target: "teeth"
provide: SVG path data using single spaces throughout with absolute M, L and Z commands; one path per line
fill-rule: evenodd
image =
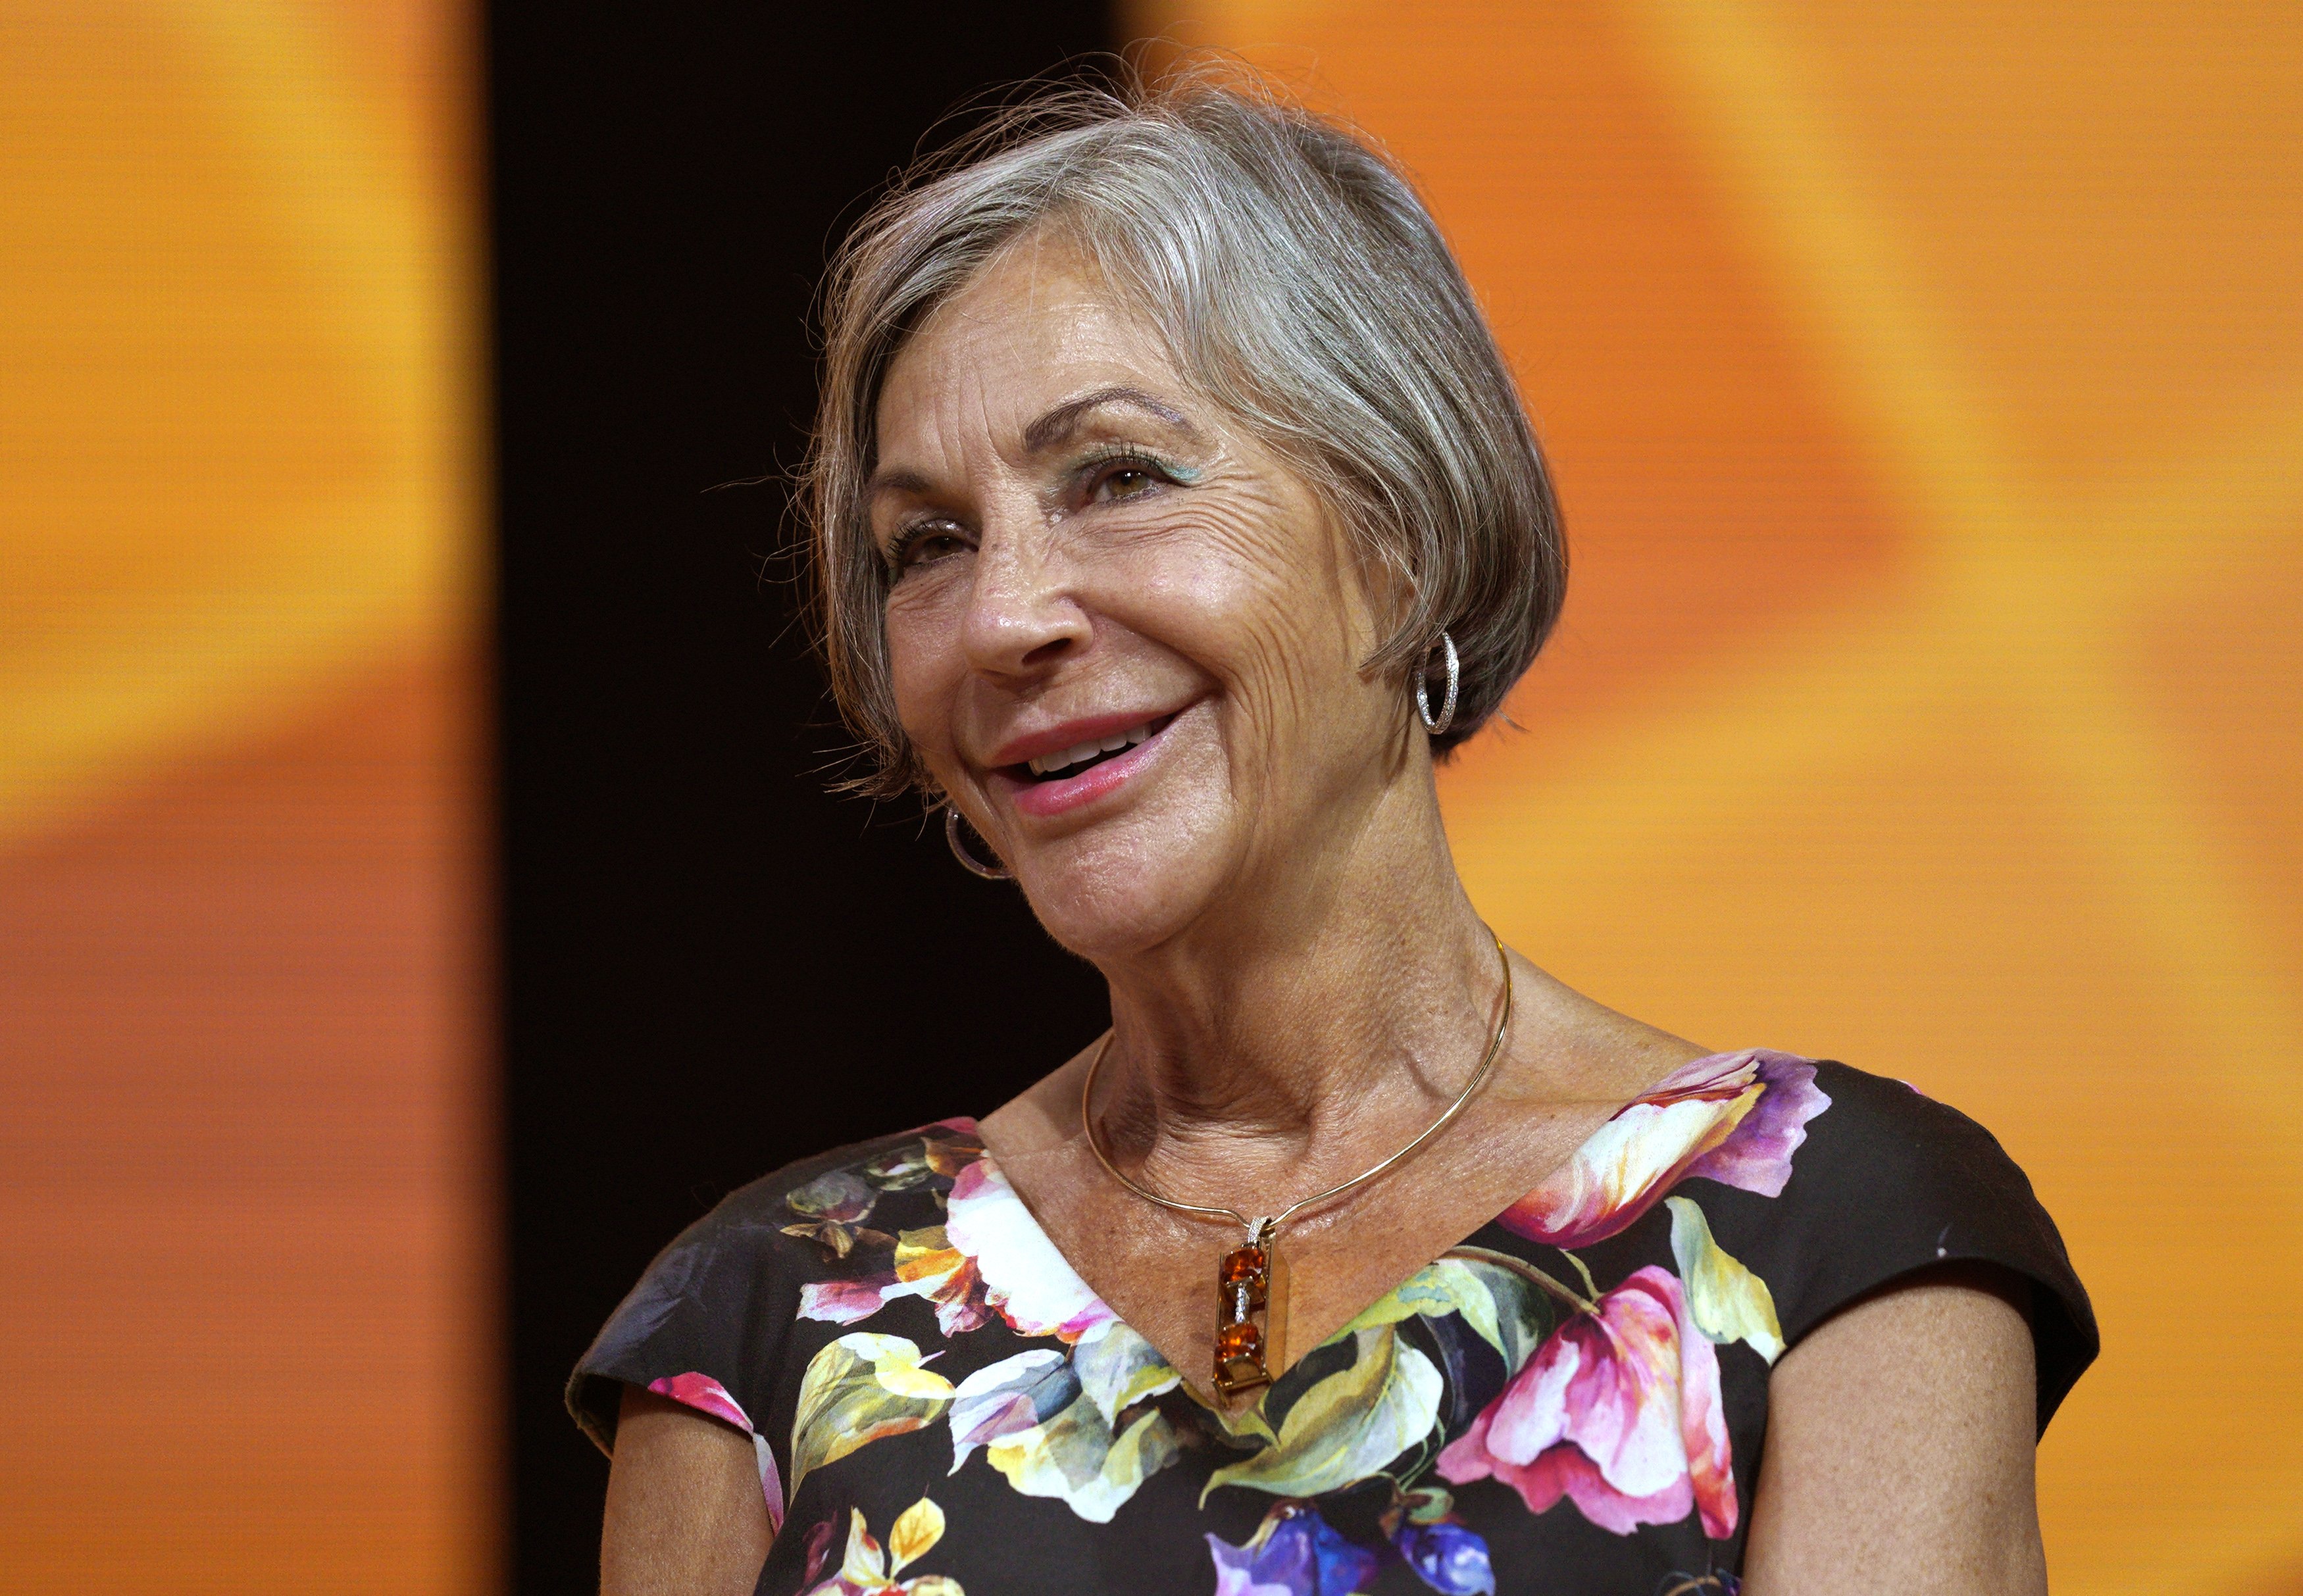
M 1045 776 L 1110 752 L 1115 752 L 1146 742 L 1152 734 L 1152 723 L 1147 722 L 1133 729 L 1096 741 L 1087 742 L 1052 754 L 1038 757 L 1029 761 L 1029 768 L 1035 775 Z

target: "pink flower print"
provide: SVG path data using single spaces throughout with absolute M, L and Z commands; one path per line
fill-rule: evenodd
M 898 1289 L 898 1283 L 892 1271 L 861 1278 L 813 1282 L 803 1285 L 797 1318 L 846 1324 L 856 1323 L 877 1312 L 891 1296 L 909 1294 Z
M 981 1279 L 972 1258 L 949 1245 L 944 1227 L 904 1232 L 894 1247 L 894 1268 L 854 1279 L 811 1282 L 803 1286 L 797 1317 L 844 1324 L 856 1323 L 901 1297 L 915 1296 L 929 1301 L 936 1312 L 941 1332 L 948 1338 L 981 1326 L 991 1318 Z
M 1831 1100 L 1815 1084 L 1815 1065 L 1791 1054 L 1749 1050 L 1694 1060 L 1621 1110 L 1556 1172 L 1498 1216 L 1504 1226 L 1531 1239 L 1571 1249 L 1603 1240 L 1629 1228 L 1683 1179 L 1700 1177 L 1768 1197 L 1779 1196 L 1791 1174 L 1793 1155 L 1806 1138 L 1805 1124 L 1829 1108 Z
M 737 1427 L 753 1439 L 756 1466 L 772 1534 L 780 1529 L 786 1508 L 780 1470 L 767 1441 L 757 1432 L 742 1407 L 719 1382 L 699 1373 L 690 1372 L 651 1381 L 648 1390 Z
M 1013 1330 L 1027 1337 L 1053 1335 L 1070 1344 L 1114 1318 L 1112 1312 L 1068 1265 L 989 1155 L 959 1170 L 949 1197 L 945 1231 L 949 1246 L 969 1259 L 983 1287 L 983 1300 L 999 1312 Z
M 691 1372 L 674 1376 L 662 1377 L 649 1383 L 649 1391 L 718 1418 L 751 1435 L 755 1429 L 742 1407 L 719 1382 L 701 1373 Z
M 854 1278 L 803 1285 L 797 1317 L 841 1323 L 856 1323 L 903 1296 L 920 1296 L 934 1306 L 941 1332 L 948 1337 L 978 1328 L 996 1311 L 1019 1335 L 1057 1337 L 1070 1345 L 1115 1319 L 1110 1310 L 1069 1266 L 991 1160 L 978 1154 L 958 1167 L 948 1201 L 945 1225 L 906 1233 L 895 1239 L 892 1268 Z
M 1714 1348 L 1691 1322 L 1679 1281 L 1665 1269 L 1649 1265 L 1560 1326 L 1460 1438 L 1440 1453 L 1437 1472 L 1455 1484 L 1494 1476 L 1518 1491 L 1530 1511 L 1540 1514 L 1566 1495 L 1590 1522 L 1618 1534 L 1631 1534 L 1641 1524 L 1675 1524 L 1697 1508 L 1708 1538 L 1731 1536 L 1739 1516 Z

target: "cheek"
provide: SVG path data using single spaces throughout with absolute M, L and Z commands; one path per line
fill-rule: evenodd
M 898 718 L 907 735 L 932 765 L 944 757 L 950 745 L 950 711 L 953 697 L 966 672 L 957 644 L 957 620 L 941 596 L 924 591 L 892 594 L 882 615 L 890 678 Z
M 1272 496 L 1249 494 L 1194 517 L 1186 534 L 1176 537 L 1142 570 L 1128 573 L 1132 584 L 1195 637 L 1194 651 L 1258 712 L 1310 706 L 1356 684 L 1356 665 L 1369 646 L 1362 608 L 1354 602 L 1338 546 L 1308 509 Z

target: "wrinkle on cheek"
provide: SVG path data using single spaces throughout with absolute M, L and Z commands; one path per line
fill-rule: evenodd
M 1223 689 L 1227 701 L 1225 735 L 1226 797 L 1240 812 L 1278 819 L 1333 785 L 1337 741 L 1365 742 L 1368 732 L 1359 665 L 1371 643 L 1369 609 L 1355 581 L 1356 550 L 1334 533 L 1319 510 L 1268 479 L 1241 472 L 1149 505 L 1100 537 L 1092 553 L 1111 562 L 1109 579 L 1144 617 L 1170 616 L 1183 622 L 1184 630 L 1159 633 L 1204 668 Z
M 882 612 L 891 685 L 898 721 L 937 780 L 948 785 L 953 772 L 950 728 L 951 717 L 963 671 L 956 668 L 958 605 L 963 602 L 966 585 L 953 574 L 922 573 L 892 590 Z

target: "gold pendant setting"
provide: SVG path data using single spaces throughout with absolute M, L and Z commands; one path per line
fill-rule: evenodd
M 1219 1266 L 1219 1314 L 1214 1356 L 1214 1380 L 1218 1393 L 1227 1399 L 1271 1382 L 1270 1365 L 1281 1357 L 1279 1320 L 1284 1320 L 1284 1282 L 1277 1278 L 1278 1268 L 1275 1222 L 1265 1218 L 1251 1224 L 1246 1243 L 1225 1254 Z
M 1303 1210 L 1320 1207 L 1395 1169 L 1455 1121 L 1489 1077 L 1508 1035 L 1514 1010 L 1514 987 L 1510 956 L 1489 930 L 1501 973 L 1500 1004 L 1495 1028 L 1478 1066 L 1452 1104 L 1417 1136 L 1387 1158 L 1323 1190 L 1300 1199 L 1274 1217 L 1256 1219 L 1228 1206 L 1181 1202 L 1148 1189 L 1118 1169 L 1101 1143 L 1092 1106 L 1096 1079 L 1117 1033 L 1107 1029 L 1087 1062 L 1080 1084 L 1080 1124 L 1086 1146 L 1108 1175 L 1135 1197 L 1169 1211 L 1202 1219 L 1227 1219 L 1246 1228 L 1245 1243 L 1224 1254 L 1219 1267 L 1219 1313 L 1213 1362 L 1216 1390 L 1226 1399 L 1272 1382 L 1272 1368 L 1286 1366 L 1284 1342 L 1289 1295 L 1283 1261 L 1276 1244 L 1278 1229 Z M 1454 703 L 1451 674 L 1449 708 Z

